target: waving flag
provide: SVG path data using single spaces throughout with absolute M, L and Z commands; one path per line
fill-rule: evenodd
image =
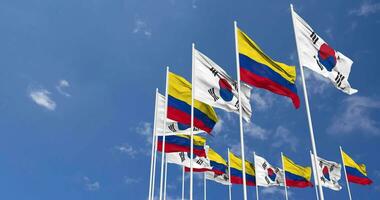
M 239 29 L 237 29 L 237 36 L 238 48 L 240 67 L 240 72 L 241 80 L 250 85 L 261 88 L 266 89 L 274 93 L 285 96 L 289 97 L 292 101 L 294 106 L 298 109 L 300 105 L 300 101 L 297 93 L 297 89 L 295 84 L 296 76 L 296 70 L 294 66 L 289 66 L 283 63 L 277 62 L 273 60 L 264 53 L 256 43 L 243 32 Z
M 186 135 L 173 135 L 171 136 L 165 136 L 165 153 L 180 152 L 190 152 L 190 147 L 191 141 L 190 136 Z M 206 141 L 203 137 L 197 136 L 193 136 L 193 153 L 198 156 L 202 157 L 206 157 L 205 143 Z M 157 139 L 157 147 L 158 151 L 162 152 L 162 146 L 163 136 L 159 136 Z
M 238 89 L 237 82 L 230 77 L 223 69 L 210 59 L 199 51 L 194 48 L 194 65 L 195 71 L 194 84 L 196 89 L 195 91 L 194 98 L 207 104 L 230 112 L 234 112 L 239 113 L 239 106 Z M 251 87 L 245 84 L 241 84 L 241 94 L 242 108 L 243 118 L 247 121 L 249 121 L 251 116 L 250 93 Z
M 316 170 L 318 170 L 318 174 L 320 175 L 319 179 L 322 186 L 329 188 L 333 190 L 338 191 L 342 189 L 343 188 L 339 185 L 339 181 L 341 178 L 341 165 L 338 163 L 331 161 L 326 160 L 319 157 L 317 157 L 317 166 Z M 314 158 L 313 154 L 311 154 L 311 159 L 314 167 Z M 315 183 L 318 184 L 318 182 Z
M 257 185 L 266 187 L 271 186 L 283 186 L 284 184 L 284 171 L 281 169 L 277 167 L 272 166 L 265 158 L 255 155 L 254 160 L 255 164 L 256 180 Z
M 342 150 L 343 163 L 344 163 L 347 175 L 348 181 L 354 183 L 362 185 L 368 185 L 372 184 L 372 180 L 368 178 L 366 168 L 367 167 L 363 164 L 358 164 L 349 156 L 343 151 Z
M 282 157 L 284 164 L 285 178 L 286 182 L 286 186 L 291 187 L 297 187 L 301 188 L 308 187 L 308 186 L 312 187 L 312 183 L 310 182 L 311 176 L 311 168 L 309 167 L 304 167 L 296 164 L 291 160 L 285 156 Z
M 230 160 L 230 167 L 231 173 L 230 171 L 231 177 L 231 183 L 234 184 L 243 184 L 242 162 L 241 158 L 238 157 L 233 154 L 234 153 L 229 152 Z M 255 174 L 255 169 L 253 164 L 247 161 L 245 161 L 246 177 L 246 184 L 249 186 L 254 186 L 256 185 Z
M 357 92 L 357 90 L 352 88 L 351 87 L 348 81 L 349 76 L 353 62 L 352 60 L 341 53 L 335 50 L 328 44 L 305 22 L 297 13 L 293 11 L 292 13 L 293 19 L 294 29 L 296 37 L 300 61 L 301 65 L 306 67 L 323 76 L 329 79 L 333 83 L 335 87 L 344 92 L 351 95 Z
M 206 178 L 225 185 L 229 185 L 230 184 L 229 182 L 228 169 L 227 162 L 217 153 L 213 150 L 214 149 L 209 148 L 207 154 L 208 159 L 210 160 L 210 164 L 212 168 L 211 171 L 207 172 L 206 173 Z
M 191 130 L 190 126 L 183 124 L 177 122 L 169 119 L 166 119 L 166 124 L 165 133 L 163 126 L 164 126 L 165 112 L 165 104 L 166 106 L 165 97 L 164 95 L 158 93 L 158 99 L 156 107 L 157 107 L 156 112 L 157 112 L 156 125 L 156 135 L 160 136 L 164 135 L 164 133 L 167 135 L 186 134 L 190 134 Z M 194 127 L 193 133 L 196 134 L 203 132 L 204 131 L 199 130 L 198 128 Z
M 170 72 L 169 74 L 168 97 L 168 104 L 167 117 L 182 124 L 191 125 L 191 106 L 192 98 L 191 100 L 192 87 L 190 83 L 182 77 Z M 194 99 L 194 126 L 208 133 L 210 133 L 218 120 L 218 119 L 214 110 L 211 106 Z
M 194 169 L 200 169 L 207 170 L 211 169 L 210 163 L 209 159 L 208 159 L 205 157 L 193 156 L 195 157 L 191 159 L 191 156 L 189 152 L 175 152 L 173 153 L 166 153 L 166 158 L 168 163 L 171 163 L 187 167 L 190 167 L 191 164 Z

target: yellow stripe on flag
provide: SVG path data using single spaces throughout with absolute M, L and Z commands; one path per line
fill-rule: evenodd
M 230 167 L 234 168 L 238 170 L 242 171 L 242 159 L 236 156 L 231 152 L 229 152 L 230 154 Z M 246 174 L 248 174 L 254 176 L 255 176 L 255 174 L 254 165 L 251 163 L 247 161 L 245 161 Z
M 211 148 L 208 149 L 207 158 L 211 161 L 212 161 L 225 165 L 227 165 L 227 163 L 223 158 L 222 156 L 221 156 L 217 153 Z
M 284 170 L 293 174 L 296 175 L 303 177 L 307 180 L 309 181 L 311 177 L 311 168 L 309 167 L 304 167 L 296 164 L 291 160 L 285 156 L 283 156 L 284 166 Z
M 364 164 L 358 164 L 349 156 L 342 150 L 343 158 L 343 159 L 345 166 L 351 167 L 356 169 L 366 176 L 367 176 L 366 167 Z
M 255 61 L 265 65 L 270 68 L 274 71 L 276 72 L 285 79 L 294 84 L 296 79 L 296 71 L 295 66 L 290 66 L 283 63 L 279 62 L 273 60 L 263 52 L 260 48 L 251 38 L 238 28 L 237 30 L 238 42 L 238 49 L 239 53 L 244 55 L 250 58 Z
M 171 72 L 169 72 L 169 77 L 168 94 L 173 97 L 186 103 L 191 106 L 191 91 L 192 87 L 190 83 L 184 78 Z M 219 121 L 218 120 L 217 115 L 212 107 L 206 104 L 194 99 L 194 108 L 195 108 L 199 110 L 206 115 L 212 120 L 215 122 Z

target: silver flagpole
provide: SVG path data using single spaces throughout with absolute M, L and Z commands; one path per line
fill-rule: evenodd
M 161 166 L 160 183 L 160 191 L 159 200 L 162 200 L 163 186 L 164 173 L 165 151 L 165 140 L 166 134 L 163 134 L 162 144 L 161 161 Z M 168 83 L 169 67 L 167 67 L 166 70 L 166 78 L 165 95 L 165 111 L 163 126 L 164 133 L 165 133 L 166 125 L 167 112 L 168 96 Z
M 183 166 L 182 169 L 182 200 L 184 200 L 184 194 L 185 186 L 184 188 L 185 180 L 185 166 Z
M 231 175 L 230 160 L 230 152 L 228 147 L 228 166 L 229 180 L 229 200 L 232 200 L 232 193 L 231 188 L 232 190 Z
M 286 200 L 288 200 L 288 195 L 286 181 L 286 175 L 284 165 L 283 154 L 281 151 L 281 158 L 282 164 L 282 168 L 284 172 L 284 184 L 285 194 Z
M 152 196 L 154 185 L 153 178 L 155 175 L 154 171 L 155 159 L 154 160 L 155 154 L 155 147 L 156 129 L 156 124 L 157 112 L 157 108 L 158 102 L 157 104 L 158 98 L 158 88 L 156 88 L 155 97 L 155 101 L 154 122 L 152 136 L 152 144 L 151 159 L 150 176 L 149 192 L 149 196 L 148 199 L 152 200 Z
M 314 161 L 313 163 L 313 158 L 312 153 L 313 152 L 309 151 L 310 153 L 310 157 L 312 162 L 313 176 L 314 182 L 314 186 L 316 194 L 316 199 L 319 200 L 318 189 L 317 182 L 316 178 L 317 180 L 316 173 L 316 167 Z
M 165 170 L 164 185 L 164 198 L 163 196 L 164 200 L 166 200 L 166 195 L 167 197 L 166 193 L 167 185 L 167 171 L 168 165 L 166 155 L 165 158 Z
M 256 200 L 259 200 L 259 194 L 257 180 L 257 176 L 255 173 L 255 180 L 256 184 L 255 182 L 256 190 Z M 256 159 L 256 155 L 254 151 L 253 153 L 254 157 L 254 164 L 256 162 L 255 159 Z
M 193 200 L 193 168 L 192 164 L 193 154 L 193 138 L 194 120 L 194 93 L 195 89 L 194 84 L 193 86 L 195 76 L 194 63 L 194 53 L 195 45 L 196 44 L 192 43 L 192 86 L 191 105 L 191 136 L 190 141 L 191 139 L 190 150 L 191 157 L 190 166 L 190 200 Z
M 206 186 L 207 182 L 206 177 L 206 172 L 204 172 L 204 200 L 207 200 L 207 184 Z
M 344 171 L 346 179 L 347 188 L 349 197 L 350 200 L 352 200 L 351 192 L 350 190 L 347 174 L 345 164 L 343 157 L 342 151 L 342 147 L 340 145 L 339 149 L 340 147 L 340 152 L 342 160 L 343 168 L 344 166 Z
M 307 115 L 309 128 L 312 146 L 314 160 L 316 164 L 317 162 L 317 153 L 314 135 L 313 129 L 311 116 L 308 99 L 307 90 L 304 76 L 303 67 L 300 59 L 300 55 L 299 48 L 297 40 L 297 34 L 295 30 L 295 26 L 293 12 L 294 12 L 292 4 L 290 4 L 292 20 L 293 24 L 295 38 L 297 49 L 299 64 L 300 69 L 301 73 L 303 89 Z M 321 200 L 324 200 L 323 190 L 319 179 L 317 179 L 319 191 L 319 195 Z M 318 173 L 318 170 L 317 173 L 317 177 L 320 177 Z
M 244 142 L 243 123 L 242 118 L 242 111 L 241 96 L 241 92 L 240 73 L 240 66 L 238 49 L 237 32 L 237 23 L 238 22 L 234 21 L 235 45 L 236 61 L 237 76 L 238 88 L 239 110 L 239 117 L 240 131 L 241 149 L 242 163 L 243 183 L 243 192 L 244 200 L 247 200 L 247 196 L 246 179 L 245 173 L 246 173 L 245 165 L 245 161 Z

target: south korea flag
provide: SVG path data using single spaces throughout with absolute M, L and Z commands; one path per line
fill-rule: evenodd
M 297 13 L 292 10 L 292 13 L 294 28 L 300 63 L 304 67 L 308 68 L 330 80 L 336 88 L 350 95 L 356 93 L 358 90 L 351 88 L 348 80 L 353 62 L 352 60 L 344 55 L 340 52 L 335 50 L 318 35 Z
M 223 69 L 210 59 L 199 51 L 194 48 L 194 71 L 195 71 L 193 87 L 195 87 L 195 91 L 194 98 L 205 103 L 218 108 L 231 112 L 239 113 L 239 105 L 238 86 L 237 82 L 228 75 Z M 245 121 L 249 121 L 252 113 L 250 102 L 250 95 L 251 87 L 241 82 L 241 91 L 242 111 L 243 117 Z
M 322 186 L 329 188 L 333 190 L 338 191 L 342 189 L 343 188 L 339 185 L 339 181 L 341 178 L 341 165 L 338 163 L 331 161 L 330 161 L 317 157 L 317 165 L 314 165 L 314 159 L 313 154 L 311 154 L 311 158 L 313 165 L 313 167 L 316 166 L 316 169 L 313 170 L 318 172 L 319 177 L 314 176 L 319 179 Z M 316 180 L 315 184 L 317 185 L 318 183 Z
M 281 169 L 277 167 L 272 166 L 267 160 L 262 157 L 255 155 L 254 158 L 255 164 L 255 168 L 256 184 L 259 186 L 269 187 L 270 186 L 284 186 L 284 171 Z

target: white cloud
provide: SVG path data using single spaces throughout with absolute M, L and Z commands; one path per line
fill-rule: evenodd
M 135 178 L 129 177 L 125 177 L 124 180 L 125 183 L 128 184 L 133 184 L 140 183 L 141 182 L 141 178 Z
M 253 106 L 252 106 L 254 111 L 258 110 L 259 111 L 265 111 L 271 107 L 273 107 L 272 106 L 274 102 L 274 98 L 271 93 L 268 92 L 263 90 L 253 90 L 251 97 L 251 99 L 253 102 Z
M 148 38 L 152 36 L 152 33 L 148 26 L 146 22 L 141 19 L 136 19 L 135 21 L 135 25 L 133 31 L 131 31 L 135 34 L 142 34 L 147 37 L 148 37 Z
M 85 176 L 84 178 L 83 176 L 83 180 L 85 185 L 85 189 L 89 191 L 96 191 L 100 189 L 100 183 L 97 181 L 92 181 L 89 177 Z
M 296 148 L 298 144 L 298 139 L 286 128 L 282 126 L 278 126 L 275 132 L 273 141 L 272 146 L 277 148 L 285 145 L 290 147 L 292 151 L 296 151 Z
M 121 153 L 127 154 L 129 157 L 134 158 L 135 158 L 136 154 L 138 154 L 138 151 L 133 148 L 134 147 L 128 144 L 122 144 L 124 145 L 116 146 L 115 145 L 115 149 L 119 151 Z
M 334 39 L 333 33 L 332 32 L 332 28 L 328 28 L 324 31 L 325 33 L 328 37 L 330 39 Z
M 304 68 L 304 72 L 306 84 L 307 86 L 307 90 L 309 93 L 318 95 L 319 94 L 323 94 L 325 93 L 327 88 L 332 85 L 328 79 L 323 77 L 323 76 L 316 73 L 306 68 Z M 301 77 L 299 80 L 301 81 Z
M 265 140 L 269 137 L 267 136 L 271 133 L 269 131 L 263 128 L 256 124 L 252 123 L 245 123 L 244 126 L 244 133 L 248 134 L 247 135 L 257 139 L 264 140 Z
M 222 131 L 224 127 L 223 128 L 224 120 L 221 118 L 220 117 L 217 123 L 216 123 L 213 129 L 213 133 L 218 134 Z
M 380 11 L 380 3 L 373 3 L 369 1 L 363 1 L 360 6 L 359 8 L 355 9 L 349 11 L 349 14 L 353 14 L 359 16 L 367 16 L 371 14 L 374 14 Z
M 192 8 L 195 9 L 198 7 L 197 4 L 197 0 L 192 0 Z
M 135 128 L 135 132 L 145 137 L 146 137 L 147 140 L 150 145 L 152 142 L 152 136 L 153 132 L 152 123 L 148 122 L 140 122 L 138 126 Z
M 272 196 L 278 194 L 282 196 L 285 196 L 285 191 L 284 187 L 263 187 L 261 191 L 260 189 L 261 194 L 269 196 L 269 195 Z M 292 194 L 293 193 L 288 190 L 288 196 L 289 198 Z
M 70 87 L 70 85 L 68 81 L 66 80 L 60 80 L 57 86 L 56 87 L 57 91 L 62 95 L 68 97 L 72 96 L 68 93 L 64 91 L 64 89 Z
M 344 100 L 342 105 L 340 109 L 341 110 L 337 109 L 337 114 L 333 117 L 332 122 L 328 129 L 327 128 L 328 133 L 337 135 L 350 133 L 355 131 L 358 133 L 363 134 L 380 135 L 379 122 L 371 117 L 371 113 L 375 111 L 380 109 L 380 101 L 372 99 L 368 97 L 358 96 L 350 96 Z
M 56 103 L 49 97 L 50 93 L 48 90 L 44 89 L 31 89 L 29 93 L 30 98 L 37 104 L 51 111 L 54 111 L 56 107 Z

